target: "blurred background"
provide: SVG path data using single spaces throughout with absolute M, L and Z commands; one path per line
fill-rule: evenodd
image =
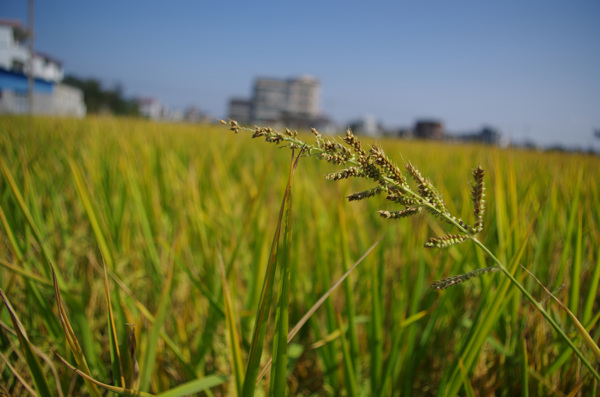
M 104 1 L 100 2 L 11 0 L 0 3 L 0 84 L 3 113 L 27 112 L 36 108 L 42 113 L 60 112 L 77 116 L 99 113 L 138 115 L 156 119 L 202 121 L 231 117 L 247 123 L 285 124 L 294 127 L 316 126 L 325 131 L 338 131 L 349 126 L 363 134 L 456 140 L 478 140 L 486 143 L 600 152 L 600 23 L 600 3 L 596 1 L 412 2 L 336 2 L 324 1 L 284 2 L 265 1 L 195 2 Z M 39 98 L 32 106 L 23 92 L 31 86 Z M 51 93 L 62 97 L 60 106 L 42 95 Z M 31 67 L 36 81 L 26 80 Z M 35 53 L 30 67 L 28 54 Z

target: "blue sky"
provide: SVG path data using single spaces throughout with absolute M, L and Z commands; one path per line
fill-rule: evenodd
M 418 118 L 439 118 L 449 132 L 475 131 L 485 125 L 493 126 L 516 141 L 528 139 L 545 145 L 555 143 L 600 149 L 600 141 L 592 136 L 593 129 L 600 129 L 600 1 L 435 1 L 228 1 L 54 1 L 37 1 L 35 5 L 36 48 L 63 60 L 66 72 L 85 77 L 97 77 L 109 86 L 119 82 L 125 87 L 127 95 L 153 96 L 175 109 L 195 105 L 218 118 L 226 116 L 228 98 L 249 96 L 255 76 L 288 77 L 311 73 L 322 82 L 322 111 L 342 125 L 368 113 L 389 127 L 411 127 Z M 4 0 L 0 6 L 0 17 L 26 20 L 26 0 Z

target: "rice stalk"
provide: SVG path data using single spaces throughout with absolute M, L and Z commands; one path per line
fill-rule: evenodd
M 289 131 L 280 132 L 269 127 L 257 127 L 253 130 L 240 125 L 232 119 L 228 122 L 221 120 L 221 124 L 228 124 L 231 130 L 237 133 L 243 130 L 254 132 L 252 138 L 264 137 L 267 143 L 273 143 L 281 147 L 297 148 L 301 147 L 306 149 L 306 156 L 323 159 L 346 167 L 343 173 L 330 179 L 336 180 L 348 178 L 363 178 L 371 180 L 381 188 L 393 192 L 393 200 L 404 206 L 403 210 L 395 212 L 383 211 L 382 216 L 387 218 L 400 219 L 424 210 L 457 230 L 462 237 L 455 235 L 445 238 L 432 238 L 432 246 L 444 246 L 451 243 L 460 243 L 470 240 L 489 257 L 503 274 L 508 278 L 545 318 L 549 322 L 559 335 L 576 354 L 596 380 L 600 380 L 600 376 L 584 354 L 575 346 L 573 342 L 556 322 L 504 264 L 477 238 L 477 234 L 483 229 L 484 197 L 483 169 L 479 166 L 473 173 L 474 182 L 471 194 L 474 207 L 475 226 L 471 227 L 449 212 L 441 195 L 431 182 L 422 176 L 418 169 L 409 162 L 404 165 L 417 188 L 412 188 L 395 165 L 375 143 L 367 153 L 359 139 L 348 129 L 343 140 L 351 150 L 340 153 L 339 146 L 325 142 L 320 133 L 313 129 L 312 131 L 316 138 L 314 144 L 308 144 Z M 450 393 L 459 392 L 453 385 Z

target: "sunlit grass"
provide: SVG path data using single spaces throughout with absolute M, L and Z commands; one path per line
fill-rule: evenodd
M 80 120 L 2 117 L 0 121 L 0 156 L 5 167 L 0 180 L 0 286 L 12 304 L 32 344 L 51 357 L 53 351 L 70 358 L 55 301 L 50 264 L 55 267 L 64 306 L 94 378 L 113 385 L 102 259 L 106 262 L 117 335 L 126 339 L 129 323 L 135 324 L 141 389 L 155 394 L 210 375 L 226 375 L 226 381 L 211 389 L 216 396 L 239 391 L 238 360 L 247 363 L 256 311 L 290 168 L 290 153 L 234 134 L 221 127 L 150 123 L 145 121 L 103 118 Z M 430 235 L 444 235 L 443 226 L 424 216 L 391 223 L 379 217 L 378 209 L 396 210 L 383 197 L 348 203 L 345 196 L 371 187 L 364 180 L 326 181 L 324 176 L 338 169 L 324 162 L 301 158 L 294 176 L 289 269 L 290 328 L 377 239 L 386 234 L 381 243 L 319 309 L 294 339 L 288 353 L 288 394 L 332 393 L 398 395 L 444 395 L 444 381 L 463 364 L 457 355 L 474 337 L 469 334 L 485 308 L 491 307 L 504 282 L 496 271 L 438 293 L 428 287 L 436 280 L 493 265 L 472 246 L 465 244 L 445 250 L 428 251 L 422 247 Z M 487 208 L 481 241 L 504 262 L 508 264 L 527 240 L 520 263 L 536 275 L 581 321 L 596 342 L 600 336 L 598 282 L 600 275 L 600 159 L 589 156 L 383 139 L 379 143 L 398 164 L 409 160 L 438 187 L 450 211 L 465 219 L 472 219 L 469 174 L 479 164 L 486 170 Z M 497 389 L 503 395 L 526 394 L 521 385 L 527 385 L 530 395 L 568 394 L 579 387 L 591 396 L 597 386 L 591 376 L 532 306 L 513 288 L 506 293 L 491 329 L 485 333 L 472 371 L 464 376 L 464 386 L 481 396 Z M 15 372 L 31 387 L 35 387 L 6 308 L 0 308 L 2 354 L 15 364 L 15 371 L 2 367 L 2 383 L 12 395 L 25 390 Z M 518 270 L 519 280 L 547 309 L 582 351 L 587 351 L 567 314 L 525 273 Z M 55 376 L 46 362 L 39 360 L 51 386 L 76 395 L 87 390 L 84 381 L 58 360 L 54 360 Z M 262 363 L 271 357 L 275 318 L 268 327 Z M 232 355 L 232 326 L 238 330 L 240 352 Z M 229 292 L 224 294 L 220 266 L 221 254 Z M 268 390 L 269 379 L 261 381 L 256 390 Z

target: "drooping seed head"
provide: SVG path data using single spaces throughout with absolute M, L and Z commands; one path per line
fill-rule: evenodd
M 343 170 L 335 173 L 328 174 L 326 177 L 327 180 L 331 180 L 335 181 L 352 177 L 363 177 L 366 175 L 356 167 L 350 167 L 348 168 Z
M 450 234 L 439 238 L 432 237 L 425 243 L 425 247 L 430 248 L 443 248 L 464 242 L 467 238 L 467 235 Z
M 417 214 L 421 212 L 421 208 L 419 207 L 410 207 L 400 211 L 378 211 L 381 217 L 388 219 L 399 219 L 403 218 Z
M 465 274 L 449 277 L 434 282 L 431 286 L 432 289 L 437 290 L 443 290 L 451 286 L 461 283 L 474 277 L 477 277 L 484 274 L 494 272 L 500 269 L 496 266 L 491 266 L 493 267 L 488 267 L 474 270 Z
M 382 186 L 377 186 L 377 187 L 370 189 L 367 190 L 362 192 L 354 193 L 348 196 L 347 197 L 349 201 L 356 201 L 365 199 L 376 195 L 386 190 L 386 188 Z
M 422 203 L 415 197 L 403 194 L 400 190 L 390 187 L 386 199 L 395 203 L 400 204 L 407 206 L 416 206 Z
M 385 154 L 383 150 L 375 142 L 371 148 L 370 152 L 373 160 L 375 164 L 379 165 L 382 169 L 385 175 L 391 179 L 399 185 L 406 185 L 406 179 L 398 167 L 394 164 L 391 161 Z
M 235 132 L 237 135 L 238 131 L 239 133 L 240 127 L 237 122 L 238 121 L 232 120 L 229 121 L 230 129 L 230 130 Z

